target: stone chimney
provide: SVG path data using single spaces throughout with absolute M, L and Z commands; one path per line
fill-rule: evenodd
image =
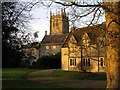
M 47 31 L 45 31 L 45 35 L 47 35 Z

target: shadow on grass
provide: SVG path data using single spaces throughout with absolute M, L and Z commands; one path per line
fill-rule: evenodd
M 34 69 L 20 68 L 16 69 L 18 68 L 14 69 L 3 69 L 2 78 L 2 90 L 5 89 L 9 89 L 18 88 L 15 90 L 19 89 L 23 90 L 25 88 L 29 89 L 30 87 L 30 89 L 34 88 L 38 89 L 36 88 L 49 88 L 47 87 L 51 88 L 54 86 L 52 85 L 46 84 L 45 84 L 41 82 L 38 82 L 27 80 L 26 76 L 31 73 L 33 72 L 40 71 L 42 71 L 38 69 Z M 61 87 L 59 86 L 55 86 L 54 87 Z
M 74 71 L 70 71 L 54 70 L 47 70 L 31 69 L 3 69 L 2 84 L 3 89 L 11 88 L 13 90 L 12 88 L 18 88 L 15 90 L 19 89 L 23 90 L 25 88 L 29 89 L 30 87 L 30 90 L 32 89 L 36 90 L 35 89 L 46 88 L 46 89 L 49 88 L 49 89 L 50 90 L 50 88 L 63 88 L 62 90 L 66 87 L 65 84 L 67 83 L 61 83 L 65 85 L 61 85 L 58 83 L 54 83 L 43 81 L 46 83 L 44 83 L 41 81 L 36 81 L 38 82 L 29 80 L 28 81 L 27 77 L 32 78 L 45 78 L 54 77 L 66 79 L 71 80 L 106 80 L 106 74 L 104 73 L 86 73 Z M 33 75 L 33 73 L 34 73 L 36 74 Z M 31 76 L 28 75 L 30 75 L 31 73 Z

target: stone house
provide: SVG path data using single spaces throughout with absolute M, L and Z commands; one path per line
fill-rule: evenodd
M 60 35 L 45 35 L 45 36 L 42 41 L 41 44 L 41 45 L 40 49 L 41 47 L 40 52 L 40 56 L 53 55 L 54 55 L 60 52 L 61 50 L 62 45 L 66 37 L 66 34 L 62 34 Z
M 78 71 L 95 72 L 105 72 L 105 60 L 104 56 L 105 50 L 105 33 L 103 29 L 105 29 L 104 26 L 105 28 L 104 23 L 103 25 L 91 26 L 88 27 L 75 29 L 73 28 L 67 37 L 62 46 L 61 52 L 62 60 L 61 59 L 62 66 L 62 70 Z
M 65 12 L 65 11 L 62 10 L 61 13 L 59 13 L 55 15 L 51 13 L 50 14 L 50 33 L 48 36 L 46 31 L 45 34 L 45 35 L 42 41 L 41 40 L 40 51 L 40 57 L 48 55 L 54 55 L 60 52 L 61 52 L 61 48 L 64 41 L 66 37 L 69 32 L 69 22 L 68 17 Z

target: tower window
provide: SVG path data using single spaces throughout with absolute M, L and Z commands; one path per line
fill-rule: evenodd
M 58 18 L 55 23 L 56 23 L 56 26 L 58 26 Z
M 52 26 L 54 27 L 55 25 L 54 21 Z
M 56 26 L 58 26 L 58 22 L 56 22 Z

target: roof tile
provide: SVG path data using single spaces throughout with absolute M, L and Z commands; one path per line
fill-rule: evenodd
M 62 44 L 64 41 L 67 35 L 68 34 L 62 34 L 58 35 L 45 35 L 41 43 L 42 44 Z

